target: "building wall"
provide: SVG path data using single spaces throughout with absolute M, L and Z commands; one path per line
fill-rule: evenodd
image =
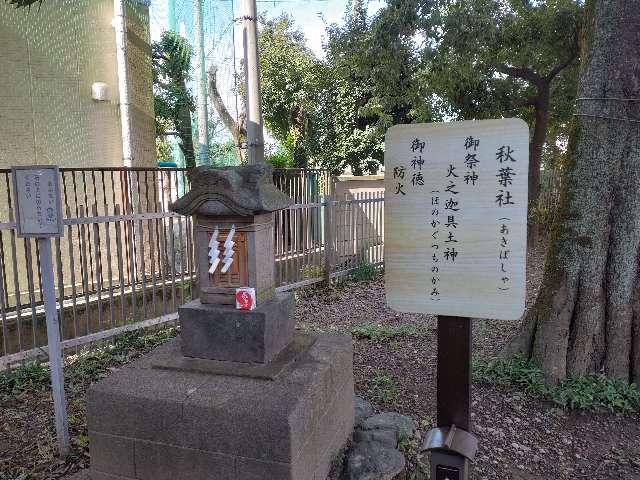
M 335 198 L 339 200 L 347 200 L 355 198 L 356 194 L 373 193 L 379 193 L 384 191 L 384 175 L 373 175 L 361 176 L 343 175 L 336 178 L 335 187 Z
M 383 243 L 384 234 L 383 229 L 383 221 L 384 203 L 380 202 L 376 204 L 368 203 L 357 203 L 337 209 L 336 214 L 336 221 L 338 258 L 339 262 L 345 262 L 351 257 L 359 255 L 366 258 L 366 251 L 377 248 Z M 343 175 L 336 178 L 335 185 L 335 200 L 365 200 L 375 197 L 379 198 L 384 192 L 384 175 L 371 175 L 361 176 Z
M 113 26 L 113 0 L 47 0 L 28 9 L 17 9 L 0 0 L 0 170 L 14 165 L 55 164 L 61 167 L 123 167 L 117 72 L 115 33 Z M 128 56 L 131 102 L 134 166 L 155 167 L 155 136 L 149 32 L 149 10 L 143 1 L 128 0 Z M 90 173 L 79 173 L 73 176 L 67 175 L 63 186 L 63 207 L 69 205 L 68 217 L 115 214 L 113 205 L 105 205 L 104 199 L 121 198 L 123 189 L 117 173 L 115 182 Z M 30 290 L 40 291 L 38 285 L 29 286 L 37 276 L 37 262 L 26 261 L 29 253 L 36 259 L 35 243 L 15 239 L 10 229 L 0 230 L 0 276 L 4 279 L 9 307 L 16 303 L 16 293 L 22 293 L 22 303 L 29 296 L 24 293 Z M 13 198 L 8 175 L 0 172 L 0 223 L 14 221 L 9 198 Z M 59 250 L 63 253 L 64 268 L 70 268 L 70 257 L 78 254 L 76 243 L 70 245 L 67 237 L 60 240 Z M 108 84 L 109 96 L 107 101 L 98 102 L 91 99 L 91 86 L 95 81 Z M 138 210 L 137 203 L 156 202 L 145 197 L 147 186 L 139 186 L 142 193 L 131 200 L 133 209 Z M 77 284 L 82 278 L 80 262 L 76 261 L 73 268 Z M 72 288 L 65 277 L 65 290 Z
M 114 0 L 47 0 L 40 6 L 18 10 L 0 1 L 0 168 L 18 164 L 56 164 L 63 167 L 123 166 L 118 101 L 115 31 L 112 25 Z M 128 11 L 128 43 L 132 104 L 134 166 L 155 166 L 155 155 L 152 80 L 150 57 L 148 7 L 134 0 L 130 0 Z M 97 102 L 91 99 L 91 84 L 104 81 L 109 87 L 109 99 L 105 102 Z

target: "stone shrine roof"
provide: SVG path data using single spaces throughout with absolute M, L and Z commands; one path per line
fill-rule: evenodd
M 190 175 L 192 185 L 190 191 L 169 206 L 170 210 L 183 215 L 191 215 L 195 213 L 207 216 L 215 216 L 236 215 L 245 216 L 276 211 L 288 207 L 292 202 L 290 198 L 276 188 L 273 182 L 273 168 L 267 164 L 252 165 L 236 167 L 222 167 L 202 166 L 194 168 Z

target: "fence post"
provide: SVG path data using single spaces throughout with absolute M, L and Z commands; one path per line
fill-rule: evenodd
M 335 227 L 333 207 L 333 196 L 328 195 L 324 197 L 324 220 L 323 224 L 324 234 L 324 275 L 325 283 L 330 284 L 334 253 Z
M 57 311 L 57 303 L 54 280 L 51 243 L 51 238 L 38 238 L 40 258 L 46 322 L 48 342 L 48 352 L 51 376 L 51 381 L 54 404 L 54 413 L 59 455 L 63 457 L 69 453 L 70 449 L 69 431 L 64 384 L 62 349 L 60 339 L 60 326 Z M 61 298 L 64 294 L 60 292 Z

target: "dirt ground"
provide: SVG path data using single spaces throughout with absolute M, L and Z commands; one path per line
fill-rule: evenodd
M 516 389 L 482 384 L 472 386 L 473 429 L 479 438 L 480 445 L 472 477 L 476 480 L 506 480 L 615 479 L 640 480 L 640 415 L 565 411 L 548 402 L 532 399 Z M 427 315 L 399 314 L 386 307 L 384 300 L 384 285 L 381 279 L 368 283 L 351 284 L 346 288 L 336 288 L 303 298 L 297 312 L 299 323 L 310 329 L 348 333 L 355 327 L 372 323 L 395 326 L 411 324 L 427 332 L 423 335 L 403 338 L 389 342 L 355 339 L 354 369 L 356 378 L 356 389 L 366 398 L 376 397 L 376 385 L 371 379 L 382 372 L 393 379 L 398 391 L 397 398 L 376 406 L 386 411 L 393 410 L 414 417 L 423 432 L 434 426 L 435 409 L 436 327 L 435 318 Z M 473 353 L 475 360 L 496 357 L 502 346 L 518 331 L 519 322 L 488 320 L 475 320 L 473 326 Z M 528 306 L 534 300 L 541 280 L 544 251 L 540 248 L 528 256 Z
M 593 479 L 640 479 L 640 415 L 564 411 L 549 403 L 530 398 L 516 389 L 482 384 L 473 386 L 473 428 L 481 443 L 472 478 L 476 480 Z M 375 324 L 414 328 L 422 333 L 384 341 L 354 338 L 354 366 L 357 389 L 361 395 L 372 400 L 378 409 L 397 411 L 414 417 L 423 433 L 433 426 L 435 411 L 436 332 L 434 317 L 396 313 L 385 306 L 383 281 L 379 279 L 369 282 L 344 284 L 335 287 L 302 292 L 296 312 L 299 327 L 307 330 L 350 333 L 354 327 Z M 57 461 L 53 455 L 55 443 L 50 389 L 28 389 L 18 396 L 0 396 L 0 480 L 57 479 L 88 466 L 89 454 L 85 414 L 85 393 L 90 381 L 108 374 L 110 370 L 144 352 L 144 348 L 117 361 L 117 365 L 103 364 L 87 365 L 67 383 L 73 451 L 65 461 Z M 491 359 L 517 330 L 518 322 L 475 320 L 474 325 L 474 358 Z M 534 297 L 541 278 L 542 253 L 541 249 L 529 255 L 529 303 Z

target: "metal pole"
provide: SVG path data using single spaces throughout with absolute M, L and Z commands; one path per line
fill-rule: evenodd
M 131 167 L 133 159 L 132 148 L 130 102 L 127 57 L 127 46 L 126 11 L 125 0 L 114 0 L 114 21 L 113 25 L 115 29 L 116 39 L 116 53 L 118 81 L 119 101 L 121 124 L 123 163 L 124 167 Z
M 197 88 L 197 103 L 198 143 L 196 165 L 205 165 L 209 163 L 209 146 L 207 122 L 208 118 L 207 107 L 207 93 L 204 42 L 203 17 L 203 7 L 202 0 L 194 0 L 194 35 L 196 56 Z
M 243 23 L 244 27 L 243 36 L 245 71 L 247 122 L 247 136 L 248 162 L 252 164 L 264 162 L 264 149 L 263 128 L 259 71 L 258 41 L 257 28 L 256 0 L 244 0 L 244 10 Z
M 48 342 L 48 350 L 54 406 L 55 422 L 59 455 L 64 457 L 69 453 L 70 447 L 69 434 L 64 387 L 64 379 L 62 353 L 60 338 L 60 327 L 58 319 L 52 259 L 51 238 L 37 238 L 40 257 L 40 263 Z

